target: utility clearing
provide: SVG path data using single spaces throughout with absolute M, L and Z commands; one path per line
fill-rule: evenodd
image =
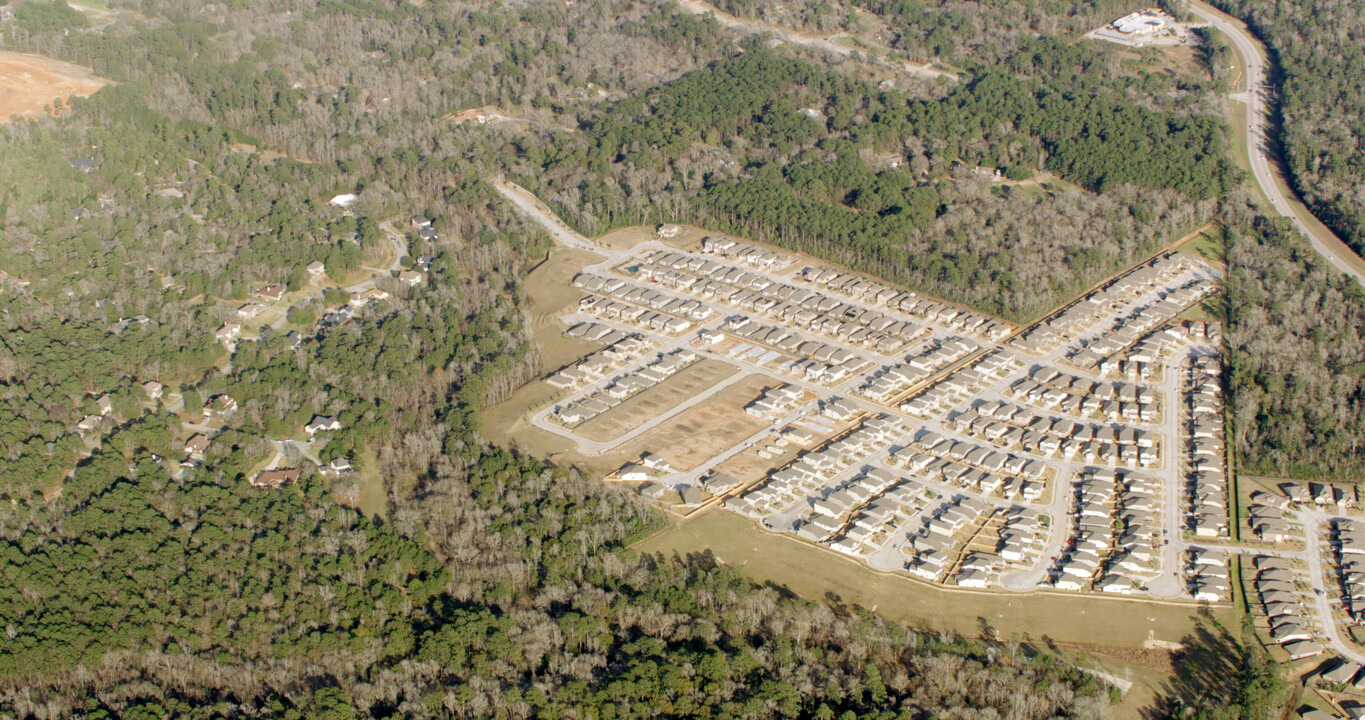
M 33 117 L 49 111 L 52 102 L 58 98 L 65 99 L 73 95 L 88 96 L 110 82 L 93 74 L 89 69 L 70 63 L 38 55 L 0 51 L 0 118 L 7 120 L 12 116 Z

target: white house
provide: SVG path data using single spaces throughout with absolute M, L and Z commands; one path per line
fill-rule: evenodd
M 304 428 L 309 435 L 314 435 L 318 432 L 323 431 L 331 431 L 341 429 L 342 425 L 337 418 L 333 417 L 315 416 Z

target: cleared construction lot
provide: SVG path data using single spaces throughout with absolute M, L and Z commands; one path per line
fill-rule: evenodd
M 964 590 L 1019 593 L 1049 590 L 1190 601 L 1195 591 L 1230 596 L 1218 578 L 1190 573 L 1184 547 L 1193 537 L 1227 537 L 1226 487 L 1221 480 L 1221 436 L 1189 436 L 1179 405 L 1185 358 L 1217 356 L 1220 328 L 1183 317 L 1215 290 L 1219 271 L 1198 255 L 1170 253 L 1148 260 L 1029 328 L 1017 328 L 988 316 L 780 251 L 686 228 L 659 236 L 634 228 L 616 232 L 593 253 L 576 250 L 543 269 L 546 281 L 560 284 L 537 309 L 537 323 L 590 351 L 571 359 L 555 353 L 539 390 L 513 400 L 540 403 L 513 427 L 567 460 L 612 476 L 660 502 L 729 510 L 766 531 L 795 535 L 876 569 Z
M 660 416 L 738 372 L 738 368 L 713 360 L 704 360 L 683 370 L 659 384 L 635 395 L 619 405 L 577 427 L 574 433 L 595 441 L 613 441 Z

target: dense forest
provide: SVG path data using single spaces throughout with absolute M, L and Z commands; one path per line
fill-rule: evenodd
M 1224 129 L 1215 117 L 1154 112 L 1102 95 L 1073 92 L 1059 85 L 993 72 L 959 84 L 941 98 L 916 99 L 795 59 L 785 58 L 754 44 L 740 57 L 723 60 L 610 108 L 581 135 L 552 137 L 553 147 L 529 149 L 520 176 L 590 234 L 623 224 L 693 218 L 851 265 L 1018 321 L 1037 316 L 1078 290 L 1198 226 L 1238 175 L 1226 158 Z M 1012 182 L 1023 182 L 1044 170 L 1061 179 L 1053 184 L 1001 185 L 984 192 L 971 168 L 1006 169 Z
M 1358 86 L 1365 73 L 1365 54 L 1361 54 L 1358 34 L 1346 29 L 1358 27 L 1362 19 L 1361 4 L 1339 0 L 1326 0 L 1309 4 L 1244 0 L 1221 0 L 1213 4 L 1242 19 L 1271 50 L 1277 88 L 1279 135 L 1283 155 L 1296 190 L 1316 215 L 1359 253 L 1365 248 L 1365 105 Z
M 575 472 L 488 446 L 479 434 L 479 413 L 540 369 L 528 331 L 522 272 L 545 254 L 547 238 L 512 214 L 482 179 L 560 133 L 590 135 L 603 105 L 733 56 L 712 22 L 628 2 L 501 9 L 339 1 L 281 7 L 271 3 L 124 2 L 112 25 L 99 25 L 59 4 L 26 6 L 3 31 L 5 46 L 87 63 L 117 83 L 50 116 L 14 121 L 0 129 L 0 163 L 13 182 L 0 200 L 0 427 L 4 451 L 0 485 L 0 713 L 32 718 L 673 717 L 1105 717 L 1112 693 L 1091 675 L 1017 648 L 900 628 L 860 609 L 809 603 L 749 581 L 710 558 L 639 557 L 625 546 L 661 521 L 636 499 Z M 250 339 L 219 343 L 214 332 L 271 283 L 298 305 Z M 441 118 L 454 109 L 498 103 L 547 125 L 546 136 L 456 126 Z M 318 322 L 363 277 L 387 294 L 334 326 Z M 314 459 L 289 442 L 312 416 L 337 418 Z M 250 482 L 273 455 L 301 469 L 295 483 L 258 489 Z M 384 268 L 391 232 L 408 246 L 398 268 L 422 268 L 422 282 L 406 285 Z M 197 461 L 185 444 L 225 395 L 232 399 Z M 406 223 L 416 213 L 433 219 L 438 236 L 420 239 Z M 379 478 L 377 510 L 361 513 L 366 478 Z M 323 474 L 323 464 L 350 457 L 365 473 Z M 358 195 L 348 208 L 327 202 L 339 192 Z
M 938 56 L 962 72 L 958 80 L 879 82 L 878 67 L 763 41 L 740 44 L 714 20 L 631 0 L 488 5 L 443 2 L 114 0 L 116 16 L 88 15 L 61 3 L 24 3 L 0 30 L 3 46 L 86 64 L 116 83 L 58 113 L 0 127 L 0 235 L 0 580 L 0 712 L 22 717 L 497 717 L 1106 718 L 1112 693 L 1091 675 L 1012 646 L 899 627 L 861 609 L 802 601 L 706 557 L 639 557 L 626 547 L 661 521 L 639 501 L 569 469 L 489 446 L 480 435 L 480 411 L 541 370 L 529 332 L 523 271 L 544 256 L 549 238 L 514 215 L 482 179 L 503 171 L 526 182 L 585 231 L 688 218 L 819 255 L 1012 318 L 1027 318 L 1217 216 L 1228 225 L 1231 397 L 1237 449 L 1245 467 L 1285 473 L 1360 472 L 1360 297 L 1286 229 L 1223 197 L 1238 181 L 1204 81 L 1162 73 L 1071 37 L 1131 7 L 1120 3 L 970 4 L 861 3 L 857 10 L 798 0 L 777 9 L 731 0 L 721 7 L 805 27 L 875 34 L 912 60 Z M 213 333 L 265 285 L 278 283 L 298 301 L 283 320 L 228 349 Z M 1275 672 L 1249 653 L 1240 688 L 1186 704 L 1208 717 L 1214 701 L 1255 710 Z M 364 277 L 389 296 L 334 327 L 318 323 Z M 222 395 L 236 402 L 196 462 L 184 445 Z M 275 455 L 302 468 L 297 483 L 256 489 L 249 481 Z M 338 419 L 312 459 L 286 441 L 320 415 Z M 412 286 L 382 268 L 391 232 L 407 244 L 399 268 L 425 270 Z M 492 105 L 514 122 L 456 124 L 453 112 Z M 422 240 L 406 224 L 417 213 L 432 218 L 439 237 Z M 348 457 L 366 471 L 336 477 L 320 467 Z M 341 192 L 359 196 L 347 209 L 327 202 Z
M 1365 292 L 1357 282 L 1335 271 L 1286 221 L 1252 214 L 1245 206 L 1230 205 L 1228 211 L 1228 298 L 1230 362 L 1230 411 L 1235 431 L 1234 442 L 1244 470 L 1265 474 L 1316 477 L 1324 473 L 1354 480 L 1365 474 L 1365 381 Z

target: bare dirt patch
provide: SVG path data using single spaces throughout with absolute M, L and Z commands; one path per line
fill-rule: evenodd
M 46 112 L 53 101 L 59 98 L 64 100 L 72 95 L 88 96 L 107 84 L 107 80 L 94 75 L 88 68 L 38 55 L 0 51 L 0 119 L 7 120 L 14 115 L 32 117 Z
M 643 242 L 657 239 L 656 229 L 651 226 L 629 226 L 612 231 L 593 239 L 594 243 L 612 250 L 628 250 Z
M 664 458 L 673 468 L 683 471 L 689 470 L 724 451 L 768 424 L 765 420 L 743 412 L 744 406 L 758 397 L 764 391 L 782 383 L 768 377 L 755 375 L 738 381 L 723 392 L 684 412 L 650 432 L 623 445 L 616 451 L 626 460 L 638 457 L 646 451 L 654 452 Z
M 795 426 L 813 433 L 813 440 L 805 446 L 791 441 L 784 447 L 776 445 L 777 434 L 787 427 L 775 428 L 774 435 L 737 454 L 718 466 L 717 470 L 746 483 L 755 482 L 765 477 L 771 471 L 792 462 L 802 451 L 815 449 L 830 438 L 842 434 L 852 428 L 856 421 L 837 422 L 827 421 L 833 430 L 826 432 L 817 432 L 814 428 L 819 426 L 811 424 L 795 423 Z M 759 452 L 765 452 L 769 457 L 763 457 Z
M 659 384 L 636 395 L 617 406 L 577 427 L 574 432 L 578 435 L 593 441 L 603 442 L 613 440 L 649 422 L 687 400 L 699 394 L 738 371 L 735 366 L 707 359 L 690 366 Z

